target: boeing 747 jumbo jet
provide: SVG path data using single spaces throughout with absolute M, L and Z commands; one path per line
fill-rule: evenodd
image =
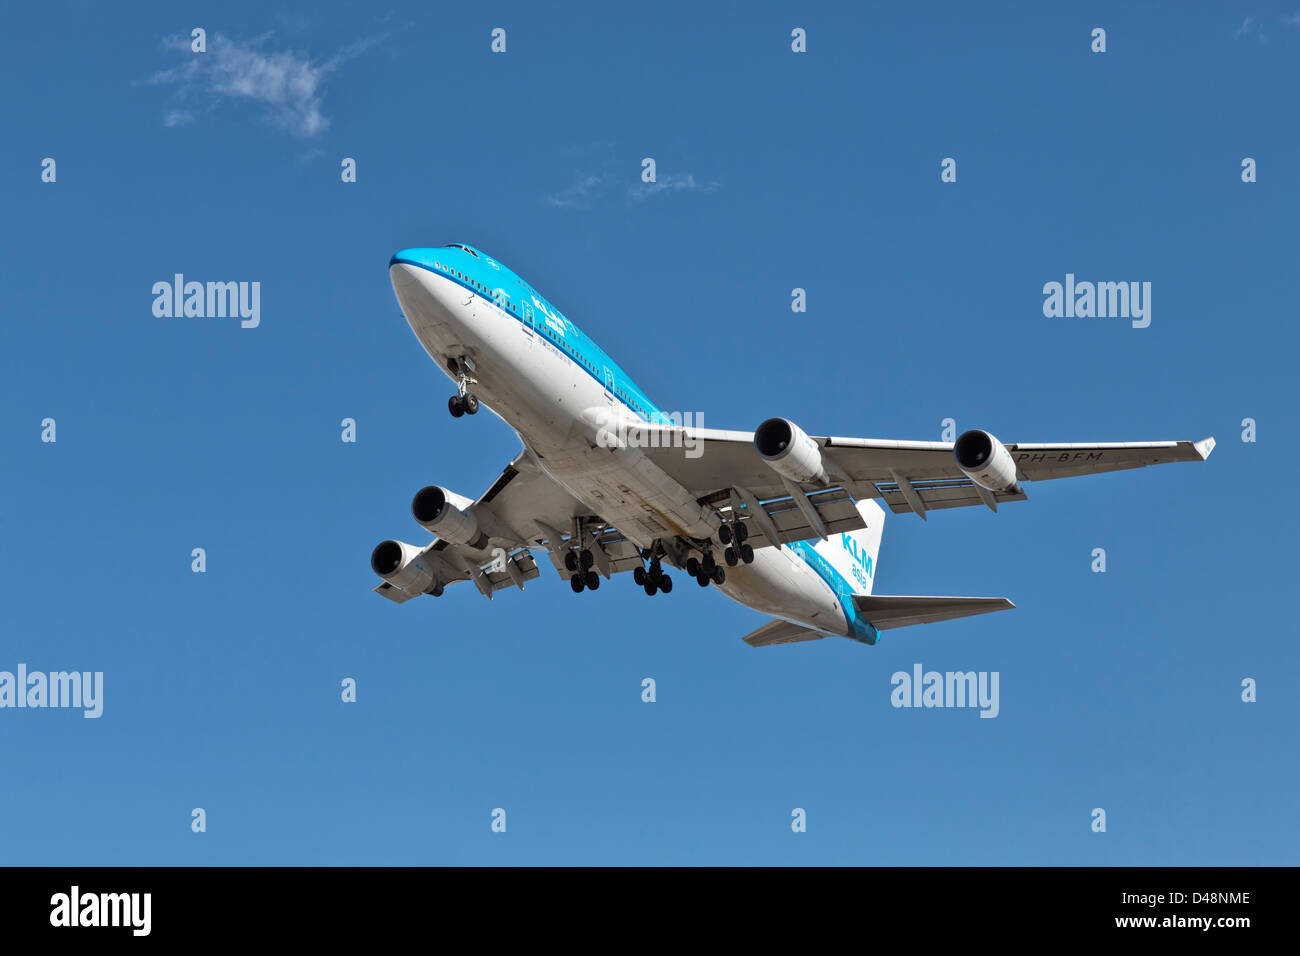
M 1215 440 L 1080 444 L 1004 444 L 985 430 L 966 431 L 953 443 L 811 436 L 786 418 L 769 418 L 751 432 L 704 429 L 660 410 L 604 351 L 527 282 L 478 249 L 458 244 L 400 250 L 390 261 L 390 279 L 404 316 L 426 351 L 457 385 L 448 405 L 452 416 L 475 415 L 481 403 L 501 417 L 521 438 L 524 448 L 486 492 L 473 501 L 440 486 L 428 486 L 414 494 L 412 516 L 437 539 L 424 547 L 387 539 L 373 550 L 370 567 L 383 580 L 374 591 L 399 604 L 468 579 L 485 597 L 540 576 L 533 552 L 546 555 L 575 592 L 594 590 L 614 575 L 629 570 L 648 596 L 673 591 L 669 566 L 774 619 L 743 639 L 754 647 L 840 636 L 875 645 L 881 630 L 1014 608 L 1006 598 L 873 595 L 885 510 L 925 517 L 929 511 L 966 506 L 997 507 L 1026 498 L 1023 483 L 1208 458 Z

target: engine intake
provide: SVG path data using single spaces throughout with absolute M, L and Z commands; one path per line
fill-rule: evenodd
M 433 572 L 428 566 L 423 549 L 407 543 L 390 539 L 382 542 L 373 549 L 371 557 L 371 568 L 380 577 L 405 591 L 416 594 L 422 593 L 441 594 L 442 588 Z
M 480 546 L 482 537 L 476 517 L 469 509 L 472 503 L 467 499 L 439 486 L 426 486 L 413 497 L 411 508 L 413 517 L 423 527 L 440 538 L 456 544 Z
M 796 483 L 815 482 L 824 484 L 827 479 L 820 448 L 800 427 L 785 418 L 771 418 L 759 425 L 754 434 L 754 444 L 758 453 L 776 473 Z
M 1017 474 L 1015 464 L 1005 446 L 990 433 L 982 430 L 968 430 L 959 436 L 954 445 L 954 458 L 960 470 L 971 480 L 985 489 L 996 492 L 1008 492 L 1017 488 Z

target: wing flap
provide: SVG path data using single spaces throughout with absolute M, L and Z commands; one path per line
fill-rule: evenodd
M 760 523 L 751 516 L 746 521 L 753 545 L 789 543 L 819 537 L 817 530 L 813 528 L 793 498 L 785 497 L 760 503 L 778 532 L 778 542 L 770 542 Z M 806 496 L 829 535 L 857 530 L 865 526 L 851 496 L 843 489 L 838 487 Z
M 395 603 L 400 604 L 420 595 L 408 592 L 386 581 L 382 581 L 379 585 L 372 589 L 375 592 Z
M 940 510 L 948 508 L 970 506 L 985 503 L 978 489 L 969 479 L 958 480 L 920 481 L 912 482 L 913 489 L 920 495 L 926 510 Z M 909 513 L 914 510 L 896 482 L 887 483 L 883 482 L 876 486 L 883 499 L 894 513 Z M 1026 500 L 1027 496 L 1022 490 L 1015 493 L 989 493 L 997 503 Z

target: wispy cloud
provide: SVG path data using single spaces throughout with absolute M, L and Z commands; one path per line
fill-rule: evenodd
M 620 184 L 628 181 L 626 177 L 606 171 L 598 173 L 583 173 L 570 185 L 561 190 L 546 197 L 547 204 L 559 207 L 588 207 L 617 193 Z M 640 202 L 656 195 L 671 192 L 712 192 L 720 186 L 717 182 L 700 182 L 690 173 L 660 175 L 654 183 L 639 182 L 639 173 L 634 173 L 638 177 L 622 192 L 628 202 Z
M 719 184 L 713 181 L 705 182 L 697 181 L 692 173 L 682 173 L 678 174 L 668 174 L 657 178 L 655 182 L 639 182 L 628 188 L 628 198 L 639 201 L 664 192 L 699 192 L 708 193 L 717 189 Z
M 1290 28 L 1300 27 L 1300 10 L 1290 15 L 1282 16 L 1276 20 L 1272 17 L 1262 19 L 1253 15 L 1246 15 L 1235 32 L 1235 38 L 1254 38 L 1265 44 L 1269 43 L 1270 35 L 1276 31 L 1279 20 L 1283 27 Z
M 588 206 L 605 191 L 610 178 L 603 174 L 584 174 L 573 184 L 547 197 L 548 204 L 563 207 L 583 207 Z
M 164 40 L 165 47 L 188 58 L 176 67 L 158 72 L 148 79 L 150 83 L 176 86 L 177 96 L 182 102 L 205 95 L 215 102 L 241 102 L 257 107 L 263 120 L 305 139 L 324 133 L 330 122 L 323 109 L 325 79 L 343 64 L 380 42 L 379 37 L 360 40 L 325 60 L 315 61 L 305 54 L 270 48 L 271 33 L 242 42 L 219 33 L 209 36 L 207 53 L 192 53 L 189 38 L 175 37 Z M 192 121 L 193 115 L 185 108 L 171 109 L 164 117 L 164 125 L 173 126 Z

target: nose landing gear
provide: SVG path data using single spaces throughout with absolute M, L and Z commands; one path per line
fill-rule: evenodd
M 457 394 L 449 399 L 448 405 L 450 414 L 457 419 L 466 414 L 475 415 L 479 408 L 479 400 L 469 389 L 470 384 L 477 384 L 477 380 L 473 375 L 474 368 L 471 360 L 464 355 L 447 361 L 448 368 L 457 378 Z

